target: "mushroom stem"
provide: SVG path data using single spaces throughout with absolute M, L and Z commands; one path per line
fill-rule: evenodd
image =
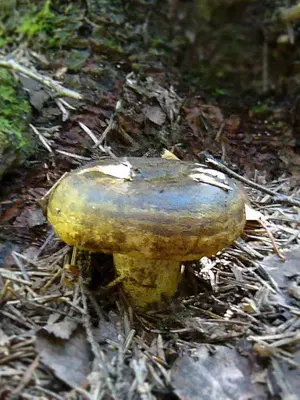
M 181 263 L 178 261 L 145 259 L 143 258 L 133 258 L 123 254 L 114 254 L 114 262 L 117 274 L 122 278 L 122 282 L 125 293 L 129 296 L 130 301 L 134 306 L 141 307 L 145 307 L 154 303 L 160 303 L 164 297 L 171 297 L 176 293 L 180 280 L 180 267 Z

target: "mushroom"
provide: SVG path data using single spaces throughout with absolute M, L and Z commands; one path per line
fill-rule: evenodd
M 47 217 L 59 237 L 69 245 L 92 252 L 112 253 L 118 280 L 122 282 L 123 288 L 133 306 L 143 307 L 155 303 L 160 303 L 164 297 L 174 296 L 180 281 L 181 262 L 188 260 L 194 260 L 213 255 L 232 243 L 242 233 L 245 222 L 245 193 L 238 185 L 223 174 L 204 165 L 195 163 L 154 158 L 143 158 L 133 157 L 124 162 L 107 159 L 100 160 L 86 165 L 67 174 L 58 184 L 51 193 L 48 200 Z

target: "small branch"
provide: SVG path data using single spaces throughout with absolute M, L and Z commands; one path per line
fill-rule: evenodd
M 51 154 L 53 154 L 53 151 L 48 140 L 40 133 L 36 127 L 31 124 L 29 124 L 29 125 L 32 130 L 37 136 L 43 145 L 48 151 Z
M 64 87 L 59 83 L 51 78 L 42 76 L 41 74 L 21 65 L 12 59 L 8 59 L 0 58 L 0 67 L 6 68 L 31 78 L 38 82 L 39 82 L 48 88 L 56 93 L 58 97 L 69 97 L 75 99 L 82 99 L 82 95 L 70 89 Z
M 268 74 L 269 69 L 268 66 L 268 43 L 265 37 L 264 39 L 262 51 L 262 79 L 263 93 L 266 93 L 268 89 L 268 81 L 269 83 Z
M 87 298 L 83 284 L 81 279 L 80 284 L 80 289 L 83 308 L 84 312 L 83 317 L 84 321 L 83 321 L 87 336 L 87 338 L 91 346 L 92 351 L 95 357 L 97 364 L 99 368 L 102 373 L 102 377 L 104 378 L 106 385 L 114 399 L 116 400 L 120 399 L 116 392 L 108 368 L 107 361 L 104 356 L 104 355 L 94 337 L 91 318 L 88 309 Z
M 199 157 L 200 161 L 204 160 L 207 164 L 212 166 L 224 173 L 242 182 L 247 185 L 256 189 L 260 191 L 268 194 L 274 197 L 274 200 L 280 203 L 286 204 L 298 207 L 300 207 L 300 200 L 294 199 L 290 197 L 276 192 L 266 188 L 238 174 L 214 158 L 213 156 L 206 152 L 202 152 Z
M 26 369 L 24 374 L 20 382 L 17 387 L 13 390 L 12 395 L 13 393 L 13 397 L 19 397 L 23 391 L 30 382 L 33 376 L 33 375 L 39 364 L 39 357 L 38 355 L 27 369 Z
M 101 135 L 98 141 L 94 144 L 94 148 L 100 146 L 102 144 L 106 137 L 109 132 L 113 129 L 115 124 L 114 121 L 114 115 L 112 115 L 107 126 Z

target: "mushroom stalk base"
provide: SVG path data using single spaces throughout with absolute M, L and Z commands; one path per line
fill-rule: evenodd
M 132 258 L 122 254 L 114 254 L 114 262 L 117 274 L 121 279 L 125 293 L 127 294 L 132 305 L 139 307 L 146 307 L 151 304 L 157 303 L 161 303 L 165 297 L 171 297 L 176 293 L 180 280 L 180 267 L 181 263 L 177 261 L 158 260 L 138 258 Z

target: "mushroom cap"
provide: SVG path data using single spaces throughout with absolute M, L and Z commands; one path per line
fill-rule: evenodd
M 50 194 L 47 210 L 47 216 L 54 229 L 63 241 L 70 245 L 93 252 L 118 253 L 134 257 L 165 260 L 192 260 L 215 254 L 231 243 L 242 233 L 245 222 L 245 193 L 235 182 L 224 175 L 203 165 L 188 162 L 155 158 L 127 158 L 127 165 L 111 159 L 105 159 L 90 163 L 67 174 Z M 203 180 L 213 183 L 203 183 Z

